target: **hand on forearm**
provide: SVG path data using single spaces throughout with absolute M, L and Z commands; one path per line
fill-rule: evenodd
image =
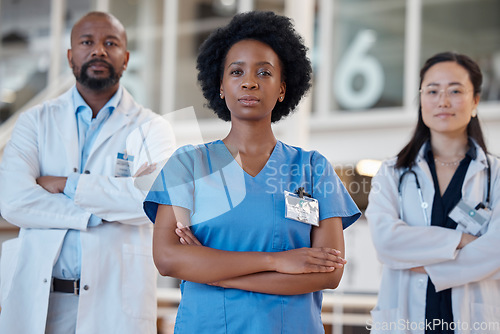
M 49 192 L 54 194 L 59 193 L 63 193 L 65 188 L 66 184 L 67 177 L 45 176 L 41 176 L 36 179 L 37 184 L 38 184 L 43 188 Z
M 477 239 L 478 237 L 475 236 L 467 233 L 462 233 L 461 239 L 459 244 L 457 247 L 457 249 L 461 249 L 471 242 Z M 410 268 L 410 270 L 414 272 L 419 273 L 427 274 L 427 272 L 423 266 L 419 266 L 419 267 Z
M 133 176 L 134 178 L 148 175 L 155 171 L 157 163 L 148 164 L 148 162 L 145 162 L 137 171 Z
M 319 228 L 311 235 L 314 256 L 310 256 L 311 248 L 305 248 L 284 252 L 275 258 L 276 252 L 241 252 L 225 251 L 211 248 L 198 244 L 192 232 L 177 222 L 181 222 L 188 227 L 190 219 L 190 211 L 180 207 L 165 205 L 159 205 L 157 213 L 153 236 L 153 257 L 160 274 L 199 283 L 231 287 L 237 281 L 244 280 L 243 285 L 250 284 L 249 289 L 242 286 L 237 288 L 245 290 L 261 292 L 258 285 L 267 282 L 266 278 L 272 278 L 273 285 L 269 287 L 269 293 L 296 294 L 320 290 L 326 288 L 336 288 L 341 278 L 345 262 L 334 249 L 338 248 L 343 252 L 343 239 L 341 219 L 337 217 L 327 219 L 323 221 L 323 228 Z M 299 266 L 304 266 L 303 258 L 307 259 L 306 263 L 316 263 L 312 266 L 330 267 L 329 271 L 306 274 L 283 274 L 276 271 L 288 266 L 290 261 L 296 267 L 297 258 L 302 262 Z M 326 266 L 317 264 L 319 256 L 319 262 L 326 262 Z M 290 289 L 287 293 L 287 284 L 291 284 Z M 301 272 L 315 270 L 310 268 Z M 247 282 L 248 277 L 251 281 Z
M 462 236 L 459 244 L 457 247 L 457 249 L 461 249 L 471 242 L 477 239 L 478 237 L 475 236 L 467 233 L 462 233 Z
M 338 268 L 342 268 L 347 261 L 340 257 L 340 252 L 334 249 L 322 247 L 323 248 L 303 248 L 280 252 L 272 253 L 268 253 L 271 257 L 275 271 L 284 274 L 298 274 L 324 272 L 331 272 Z M 201 246 L 201 244 L 188 227 L 184 227 L 179 221 L 177 225 L 176 233 L 181 243 L 185 245 L 192 245 Z
M 261 293 L 281 295 L 295 295 L 314 292 L 326 289 L 335 289 L 342 274 L 342 269 L 331 273 L 316 273 L 293 275 L 274 272 L 262 272 L 211 283 L 209 285 L 225 288 L 237 289 Z
M 275 270 L 277 272 L 285 274 L 302 274 L 307 273 L 330 272 L 334 271 L 337 268 L 341 269 L 346 262 L 347 261 L 339 256 L 340 252 L 334 249 L 322 247 L 323 248 L 306 248 L 294 249 L 282 252 L 270 253 L 274 262 Z
M 185 227 L 182 223 L 178 222 L 177 223 L 177 227 L 175 231 L 178 236 L 179 236 L 179 240 L 182 244 L 187 245 L 191 245 L 202 246 L 202 245 L 194 235 L 190 229 L 189 227 Z

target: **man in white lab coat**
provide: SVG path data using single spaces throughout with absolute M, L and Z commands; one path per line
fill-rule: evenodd
M 76 85 L 58 98 L 34 107 L 20 116 L 0 165 L 0 212 L 7 221 L 20 227 L 19 237 L 3 243 L 0 271 L 0 333 L 18 334 L 66 333 L 131 333 L 156 334 L 156 270 L 152 261 L 152 226 L 143 215 L 142 202 L 147 192 L 147 186 L 175 147 L 172 130 L 163 118 L 137 104 L 118 82 L 129 61 L 125 28 L 115 17 L 107 13 L 93 12 L 86 15 L 74 25 L 71 35 L 71 48 L 68 52 L 68 60 L 76 79 Z

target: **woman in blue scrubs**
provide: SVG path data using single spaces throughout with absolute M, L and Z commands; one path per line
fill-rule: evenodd
M 155 224 L 153 252 L 155 263 L 160 273 L 181 279 L 182 298 L 179 306 L 175 328 L 175 333 L 324 333 L 321 317 L 322 289 L 335 289 L 339 284 L 345 264 L 343 230 L 360 216 L 360 212 L 325 157 L 315 151 L 308 151 L 285 144 L 275 138 L 270 124 L 290 114 L 310 87 L 311 66 L 302 41 L 288 18 L 269 12 L 250 12 L 235 16 L 229 25 L 214 32 L 201 47 L 197 65 L 199 82 L 209 105 L 221 119 L 231 122 L 231 130 L 224 139 L 197 146 L 186 146 L 179 149 L 165 165 L 144 203 L 145 212 Z

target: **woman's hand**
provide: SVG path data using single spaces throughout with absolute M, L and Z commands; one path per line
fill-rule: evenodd
M 272 257 L 276 267 L 276 272 L 283 274 L 297 274 L 320 273 L 325 273 L 332 272 L 336 269 L 342 268 L 347 261 L 339 256 L 340 252 L 337 250 L 329 248 L 302 248 L 286 251 L 273 253 L 269 253 Z M 209 285 L 227 288 L 235 288 L 229 283 L 233 280 L 211 282 Z
M 273 253 L 269 253 L 273 262 L 276 272 L 287 274 L 300 274 L 307 273 L 332 272 L 337 268 L 341 268 L 348 262 L 340 256 L 340 251 L 330 248 L 323 247 L 321 248 L 303 248 L 280 252 Z M 201 246 L 201 244 L 189 228 L 178 222 L 175 232 L 179 238 L 180 243 L 186 245 L 194 245 Z M 214 282 L 213 285 L 219 285 Z
M 462 233 L 462 236 L 459 244 L 456 249 L 460 249 L 464 247 L 471 242 L 477 239 L 478 237 L 475 236 L 467 233 Z M 411 271 L 419 273 L 427 274 L 427 273 L 424 267 L 422 266 L 418 267 L 415 267 L 410 269 Z
M 282 252 L 270 253 L 273 259 L 276 272 L 287 274 L 296 274 L 326 272 L 331 272 L 338 268 L 342 268 L 347 262 L 346 260 L 340 257 L 340 251 L 330 248 L 323 247 L 321 248 L 306 248 L 294 249 Z
M 202 246 L 202 245 L 194 235 L 190 229 L 189 227 L 184 226 L 181 222 L 177 222 L 177 227 L 175 231 L 180 240 L 179 240 L 181 244 L 188 245 L 193 245 Z
M 478 237 L 475 236 L 467 233 L 462 233 L 462 236 L 459 244 L 457 247 L 457 249 L 460 249 L 464 247 L 471 242 L 477 239 Z

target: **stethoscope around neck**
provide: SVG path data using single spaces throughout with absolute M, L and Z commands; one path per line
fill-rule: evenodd
M 404 220 L 403 219 L 403 205 L 402 186 L 405 176 L 412 174 L 414 176 L 419 197 L 420 201 L 420 205 L 422 210 L 426 226 L 427 225 L 429 225 L 429 222 L 426 210 L 428 206 L 428 203 L 424 200 L 422 191 L 420 183 L 417 175 L 415 171 L 413 171 L 410 166 L 410 168 L 403 172 L 399 178 L 398 189 L 399 199 L 400 215 L 400 219 Z
M 424 199 L 420 183 L 417 175 L 415 171 L 414 172 L 411 167 L 400 175 L 398 185 L 399 204 L 400 212 L 400 219 L 404 220 L 403 219 L 403 205 L 402 186 L 405 176 L 412 174 L 415 178 L 416 186 L 420 201 L 420 207 L 421 207 L 426 225 L 429 225 L 429 219 L 427 215 L 426 209 L 428 208 L 428 203 Z M 490 203 L 491 172 L 491 168 L 490 163 L 488 158 L 486 158 L 487 164 L 487 182 L 485 202 L 480 202 L 475 208 L 476 210 L 481 209 L 490 209 L 489 205 Z

